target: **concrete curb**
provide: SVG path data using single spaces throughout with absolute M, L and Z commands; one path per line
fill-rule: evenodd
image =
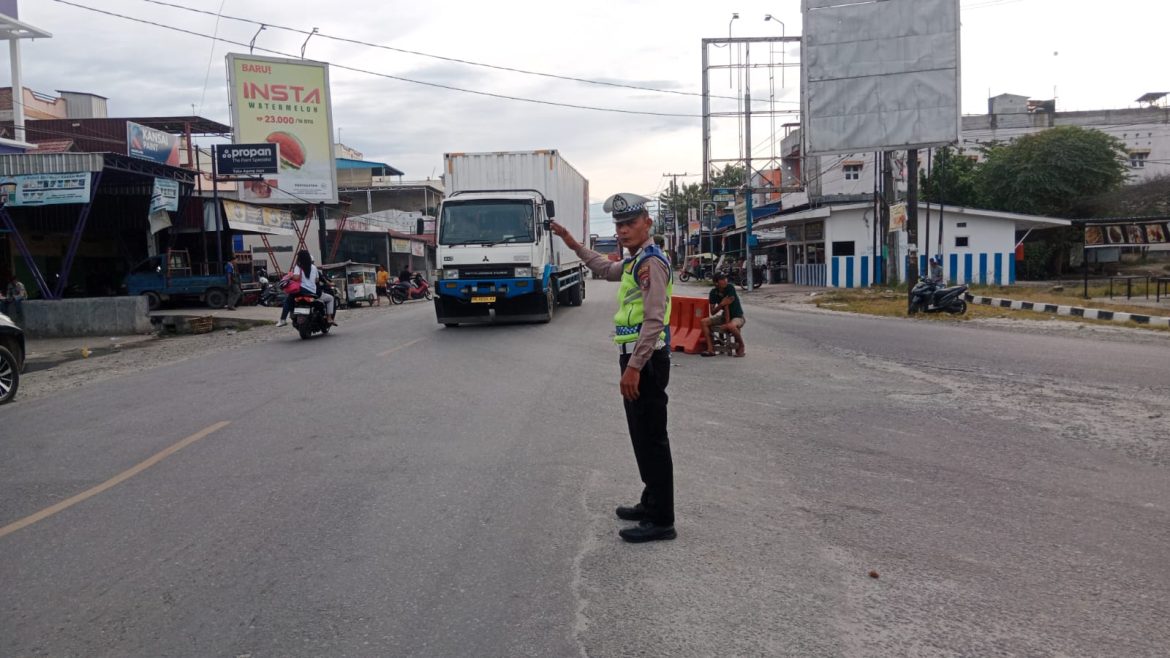
M 1170 317 L 1086 308 L 1073 306 L 1015 300 L 973 295 L 968 293 L 965 298 L 972 303 L 1016 310 L 1027 310 L 1052 314 L 1123 323 L 1131 321 L 1140 324 L 1170 328 Z

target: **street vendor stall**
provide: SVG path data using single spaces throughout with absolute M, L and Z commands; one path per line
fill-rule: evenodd
M 321 269 L 334 283 L 340 291 L 344 291 L 345 300 L 338 300 L 339 304 L 343 303 L 347 306 L 355 306 L 362 302 L 372 305 L 376 299 L 376 264 L 360 263 L 348 260 L 343 262 L 323 265 Z M 343 280 L 344 285 L 340 285 Z

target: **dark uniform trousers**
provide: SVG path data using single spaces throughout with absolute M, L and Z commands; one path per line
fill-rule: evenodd
M 669 381 L 671 365 L 669 347 L 655 350 L 641 371 L 638 400 L 624 400 L 626 418 L 641 479 L 645 485 L 641 498 L 648 519 L 659 525 L 674 525 L 673 468 L 667 430 L 667 409 L 668 397 L 666 390 Z M 620 355 L 620 368 L 624 371 L 631 355 Z

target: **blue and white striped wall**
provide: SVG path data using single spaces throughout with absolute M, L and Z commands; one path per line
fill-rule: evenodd
M 881 282 L 873 280 L 876 261 L 878 275 L 880 278 L 881 266 L 881 257 L 864 256 L 842 256 L 832 257 L 828 263 L 827 282 L 828 287 L 846 288 L 867 287 L 874 283 Z
M 1016 261 L 1012 252 L 998 253 L 978 253 L 948 254 L 944 256 L 944 274 L 950 284 L 1008 285 L 1016 283 Z M 881 258 L 868 256 L 839 256 L 830 258 L 825 275 L 826 282 L 822 284 L 813 277 L 807 276 L 802 277 L 800 272 L 795 273 L 794 283 L 806 285 L 826 285 L 830 287 L 845 288 L 866 287 L 872 284 L 880 284 Z M 927 273 L 927 257 L 919 256 L 919 273 Z M 877 266 L 878 278 L 874 279 L 875 264 Z M 812 268 L 817 266 L 798 266 L 793 268 Z M 905 279 L 904 267 L 901 278 Z
M 1016 264 L 1014 252 L 994 253 L 982 252 L 980 253 L 958 253 L 944 254 L 944 274 L 949 284 L 1008 285 L 1016 283 Z M 927 273 L 927 260 L 925 256 L 919 256 L 919 272 Z

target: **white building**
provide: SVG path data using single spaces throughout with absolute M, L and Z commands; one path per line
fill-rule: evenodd
M 873 204 L 868 202 L 826 205 L 762 220 L 754 227 L 760 231 L 783 232 L 787 243 L 788 280 L 796 284 L 845 288 L 864 287 L 876 282 L 874 274 L 882 271 L 882 263 L 873 254 L 880 254 L 882 236 L 875 234 Z M 1015 282 L 1017 236 L 1019 232 L 1034 229 L 1068 226 L 1069 220 L 959 207 L 945 207 L 942 218 L 942 249 L 944 274 L 951 283 L 1008 285 Z M 921 240 L 928 245 L 932 255 L 938 253 L 939 206 L 922 203 L 919 214 Z M 919 254 L 919 272 L 926 272 L 926 254 Z M 899 263 L 899 280 L 906 280 L 906 261 Z M 899 251 L 906 254 L 904 243 Z M 904 242 L 906 233 L 900 232 Z M 928 216 L 930 229 L 926 229 Z

